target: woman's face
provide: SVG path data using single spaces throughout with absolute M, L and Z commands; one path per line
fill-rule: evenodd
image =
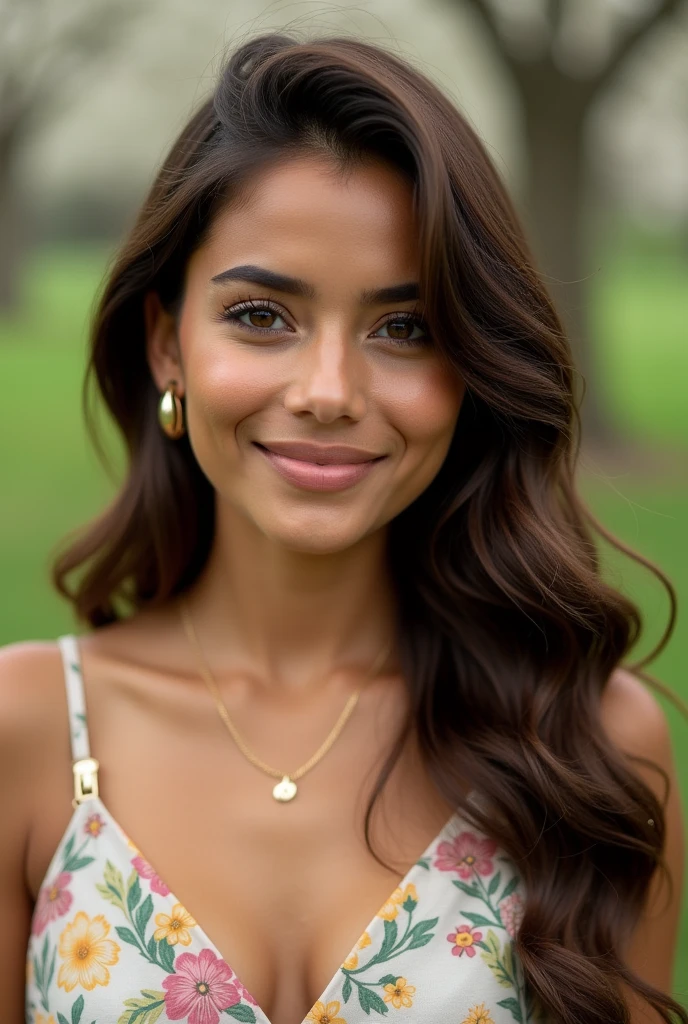
M 187 270 L 183 305 L 177 322 L 148 303 L 149 361 L 160 391 L 175 377 L 185 398 L 186 425 L 196 458 L 218 495 L 218 516 L 227 505 L 254 524 L 263 535 L 290 549 L 318 553 L 341 551 L 384 527 L 427 488 L 444 460 L 453 434 L 463 394 L 462 382 L 443 364 L 418 314 L 418 253 L 410 184 L 383 163 L 370 161 L 343 172 L 327 157 L 303 156 L 269 167 L 252 179 L 251 187 L 219 213 L 205 243 L 192 255 Z

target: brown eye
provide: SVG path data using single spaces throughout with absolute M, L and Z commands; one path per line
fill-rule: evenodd
M 226 317 L 237 321 L 250 328 L 255 328 L 259 330 L 269 330 L 273 328 L 279 331 L 285 329 L 287 326 L 282 316 L 276 311 L 267 306 L 256 306 L 242 311 L 236 310 L 227 310 Z
M 412 316 L 406 317 L 400 317 L 387 320 L 376 333 L 376 336 L 400 343 L 400 344 L 417 342 L 421 344 L 427 343 L 428 339 L 423 323 L 417 318 Z
M 266 309 L 253 311 L 247 314 L 248 320 L 252 326 L 263 328 L 272 326 L 277 317 L 272 311 Z
M 393 338 L 401 340 L 408 340 L 412 336 L 414 324 L 409 321 L 403 321 L 391 321 L 387 323 L 388 335 Z

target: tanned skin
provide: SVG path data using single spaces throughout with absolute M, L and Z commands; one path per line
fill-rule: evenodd
M 392 632 L 395 598 L 384 564 L 387 524 L 428 486 L 442 464 L 455 428 L 465 388 L 411 324 L 406 345 L 396 344 L 417 301 L 381 301 L 370 292 L 418 282 L 417 237 L 409 185 L 392 169 L 371 160 L 344 173 L 324 157 L 309 156 L 274 165 L 252 178 L 250 189 L 218 215 L 209 238 L 190 258 L 179 319 L 163 311 L 155 294 L 146 298 L 147 352 L 150 370 L 160 392 L 175 378 L 185 399 L 187 426 L 196 457 L 217 494 L 217 526 L 208 563 L 188 593 L 190 613 L 228 709 L 249 744 L 270 764 L 296 768 L 318 747 Z M 383 792 L 373 823 L 372 842 L 394 871 L 377 864 L 362 839 L 363 814 L 372 785 L 406 712 L 405 690 L 394 651 L 380 676 L 365 688 L 353 716 L 327 757 L 299 784 L 298 797 L 286 807 L 271 799 L 272 780 L 244 760 L 217 715 L 172 603 L 80 637 L 92 753 L 99 759 L 101 796 L 109 810 L 219 949 L 274 1024 L 301 1022 L 376 911 L 452 813 L 432 787 L 411 741 Z M 22 642 L 0 650 L 0 907 L 0 987 L 6 1024 L 24 1024 L 25 959 L 32 905 L 72 813 L 72 778 L 66 703 L 59 650 L 54 642 Z M 631 962 L 647 981 L 670 990 L 683 861 L 681 814 L 666 719 L 645 685 L 620 670 L 609 683 L 602 708 L 611 743 L 663 765 L 670 778 L 667 860 L 676 887 L 672 901 L 655 885 L 631 948 Z M 306 491 L 282 478 L 258 445 L 294 440 L 355 446 L 381 458 L 362 481 L 340 492 Z M 277 287 L 224 275 L 238 267 L 260 268 L 293 280 Z M 222 318 L 224 311 L 253 300 L 242 321 Z M 648 783 L 662 793 L 660 776 L 643 768 Z M 638 1007 L 633 1024 L 655 1019 Z

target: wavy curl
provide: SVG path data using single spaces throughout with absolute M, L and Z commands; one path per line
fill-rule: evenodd
M 595 537 L 601 535 L 657 573 L 674 596 L 663 574 L 605 533 L 578 498 L 574 481 L 579 433 L 576 379 L 563 327 L 536 271 L 514 208 L 482 145 L 459 111 L 423 75 L 393 55 L 358 40 L 331 38 L 306 42 L 270 34 L 243 45 L 227 61 L 213 96 L 194 115 L 173 146 L 107 279 L 94 320 L 84 397 L 87 420 L 98 445 L 88 386 L 95 382 L 126 443 L 129 473 L 111 505 L 75 539 L 73 535 L 53 566 L 54 586 L 73 603 L 77 616 L 97 628 L 145 605 L 160 604 L 192 584 L 208 556 L 214 525 L 213 491 L 193 456 L 187 437 L 172 445 L 157 427 L 157 392 L 145 359 L 144 293 L 156 290 L 170 309 L 181 300 L 186 261 L 205 236 L 216 211 L 260 164 L 306 149 L 323 151 L 346 163 L 371 156 L 386 160 L 412 181 L 420 227 L 421 281 L 427 321 L 438 346 L 468 387 L 450 452 L 433 483 L 389 528 L 389 563 L 399 598 L 399 636 L 411 707 L 405 734 L 414 729 L 439 791 L 508 852 L 523 872 L 528 904 L 515 944 L 528 982 L 547 1019 L 564 1024 L 627 1024 L 630 1018 L 621 983 L 640 994 L 668 1022 L 688 1016 L 676 1002 L 635 975 L 624 961 L 624 942 L 639 917 L 652 874 L 663 865 L 665 826 L 661 804 L 602 732 L 598 707 L 608 680 L 639 636 L 639 610 L 601 579 Z M 366 818 L 367 839 L 372 808 L 403 744 L 403 735 L 382 772 Z M 465 804 L 463 779 L 485 795 L 490 812 Z

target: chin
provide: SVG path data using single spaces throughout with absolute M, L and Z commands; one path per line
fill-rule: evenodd
M 259 524 L 262 533 L 284 549 L 304 554 L 325 555 L 338 554 L 355 546 L 375 531 L 375 527 L 366 528 L 358 523 L 338 521 L 333 521 L 333 517 L 318 516 L 313 518 L 305 516 L 298 522 L 272 522 Z

